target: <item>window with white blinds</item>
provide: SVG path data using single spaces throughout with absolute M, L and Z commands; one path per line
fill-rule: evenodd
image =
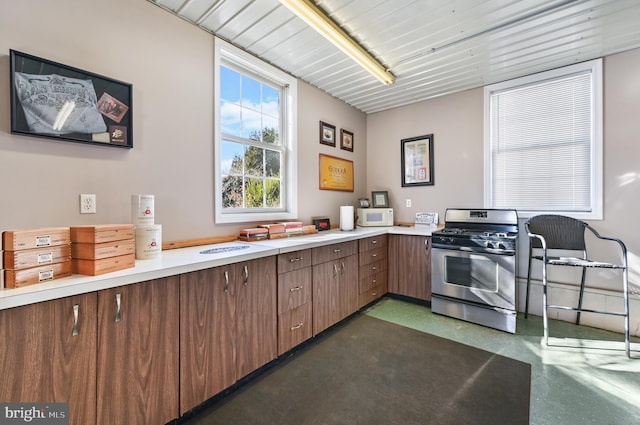
M 546 213 L 564 214 L 585 219 L 602 219 L 602 107 L 601 60 L 595 60 L 485 87 L 485 204 L 491 208 L 516 208 L 521 217 Z

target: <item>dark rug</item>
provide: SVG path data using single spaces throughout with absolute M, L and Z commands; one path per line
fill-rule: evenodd
M 529 410 L 531 365 L 519 361 L 364 315 L 359 315 L 329 331 L 282 362 L 213 405 L 188 422 L 188 424 L 305 425 L 359 424 L 363 425 L 418 424 L 507 424 L 512 425 L 529 424 Z

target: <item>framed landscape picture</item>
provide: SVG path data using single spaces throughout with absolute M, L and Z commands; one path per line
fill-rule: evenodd
M 133 148 L 132 111 L 132 85 L 106 77 L 17 51 L 11 49 L 10 56 L 11 133 L 67 141 L 125 148 Z

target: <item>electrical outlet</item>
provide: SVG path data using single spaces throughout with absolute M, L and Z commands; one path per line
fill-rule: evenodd
M 80 194 L 80 214 L 96 214 L 96 194 Z
M 412 204 L 412 200 L 410 199 L 406 199 L 406 207 L 409 208 L 410 208 Z

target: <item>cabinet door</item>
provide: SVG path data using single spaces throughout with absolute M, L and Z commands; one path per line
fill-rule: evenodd
M 340 307 L 338 321 L 343 319 L 358 310 L 359 306 L 358 293 L 359 295 L 358 284 L 358 255 L 354 255 L 344 258 L 339 261 L 340 265 L 339 290 L 338 297 L 338 304 Z
M 426 236 L 390 235 L 389 240 L 389 292 L 429 301 L 431 300 L 431 238 Z
M 343 319 L 358 309 L 358 255 L 352 255 L 335 261 L 319 264 L 313 266 L 313 333 L 317 334 Z
M 235 320 L 235 296 L 236 286 L 233 281 L 235 277 L 235 268 L 231 266 L 223 266 L 180 275 L 180 410 L 182 414 L 195 407 L 236 382 L 235 351 L 235 335 L 236 331 Z
M 276 257 L 272 256 L 236 264 L 236 313 L 236 363 L 237 379 L 242 378 L 275 358 L 277 354 L 277 288 Z
M 316 335 L 329 327 L 338 321 L 339 303 L 338 305 L 340 263 L 335 261 L 314 265 L 312 269 L 313 279 L 313 298 L 312 296 L 313 312 L 312 318 L 313 322 L 313 334 Z
M 178 276 L 166 278 L 100 291 L 98 295 L 98 369 L 97 374 L 98 424 L 163 424 L 178 417 L 178 348 L 177 344 L 178 328 Z
M 3 378 L 0 387 L 0 401 L 5 402 L 60 402 L 69 403 L 70 424 L 82 425 L 96 423 L 96 360 L 95 356 L 97 343 L 96 294 L 91 293 L 0 311 L 0 373 Z

